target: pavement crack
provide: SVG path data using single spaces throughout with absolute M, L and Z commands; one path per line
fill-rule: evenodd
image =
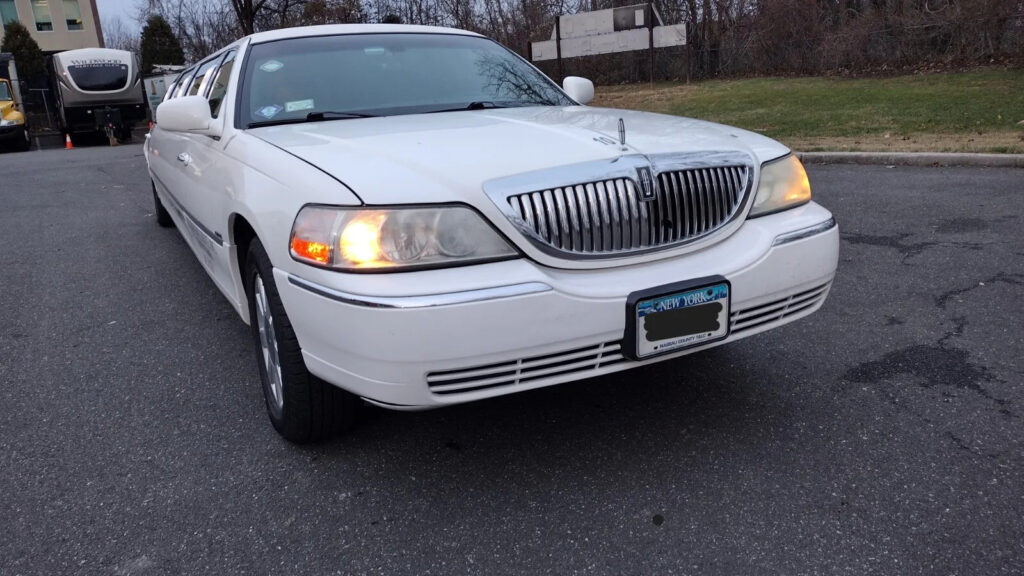
M 948 304 L 950 299 L 967 293 L 980 287 L 997 283 L 1002 283 L 1019 286 L 1024 286 L 1024 274 L 1016 273 L 1009 274 L 1005 272 L 1000 272 L 995 275 L 966 288 L 960 288 L 947 291 L 937 296 L 935 301 L 938 308 L 945 310 Z
M 956 234 L 976 232 L 985 230 L 990 226 L 986 220 L 978 218 L 950 218 L 940 220 L 935 227 L 935 232 L 943 234 Z
M 947 430 L 944 435 L 951 440 L 958 449 L 969 452 L 973 455 L 979 456 L 990 459 L 998 459 L 999 455 L 995 454 L 985 453 L 970 446 L 961 438 L 952 432 Z
M 894 249 L 902 255 L 901 263 L 906 264 L 907 259 L 920 254 L 929 248 L 936 246 L 950 246 L 958 248 L 973 250 L 982 250 L 987 243 L 952 241 L 931 241 L 911 242 L 907 240 L 914 235 L 910 233 L 904 233 L 893 235 L 876 235 L 853 233 L 841 233 L 842 240 L 850 244 L 876 246 Z
M 946 345 L 947 341 L 953 338 L 963 336 L 966 327 L 968 322 L 965 316 L 958 316 L 951 319 L 954 324 L 954 326 L 952 330 L 946 332 L 937 342 L 940 347 L 944 347 Z

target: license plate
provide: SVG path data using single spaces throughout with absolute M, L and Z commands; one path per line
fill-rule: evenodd
M 631 294 L 627 302 L 627 331 L 624 349 L 627 355 L 635 359 L 642 359 L 724 339 L 729 333 L 730 295 L 730 284 L 723 277 L 711 277 L 652 289 Z

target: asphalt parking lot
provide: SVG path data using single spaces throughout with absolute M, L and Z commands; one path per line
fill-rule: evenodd
M 282 441 L 267 422 L 248 333 L 176 232 L 156 227 L 141 146 L 0 154 L 0 574 L 855 574 L 1022 574 L 1024 564 L 1024 170 L 809 166 L 816 199 L 835 212 L 843 237 L 838 277 L 824 309 L 804 321 L 709 352 L 613 376 L 433 412 L 397 413 L 373 410 L 357 431 L 322 446 L 299 448 Z

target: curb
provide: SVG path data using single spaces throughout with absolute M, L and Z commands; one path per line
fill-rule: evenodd
M 842 164 L 921 166 L 975 166 L 1024 168 L 1024 154 L 983 154 L 961 153 L 897 153 L 875 152 L 796 152 L 798 157 L 803 163 L 818 164 Z

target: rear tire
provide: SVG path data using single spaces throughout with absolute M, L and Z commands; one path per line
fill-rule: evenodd
M 355 422 L 360 399 L 349 393 L 326 382 L 309 373 L 304 363 L 301 348 L 279 296 L 273 276 L 273 268 L 259 239 L 253 239 L 247 252 L 244 279 L 247 290 L 251 328 L 268 415 L 277 432 L 290 442 L 301 444 L 321 441 L 352 427 Z
M 169 213 L 163 205 L 159 198 L 155 189 L 155 184 L 151 183 L 156 219 L 159 226 L 165 228 L 169 228 L 174 226 L 174 222 Z

